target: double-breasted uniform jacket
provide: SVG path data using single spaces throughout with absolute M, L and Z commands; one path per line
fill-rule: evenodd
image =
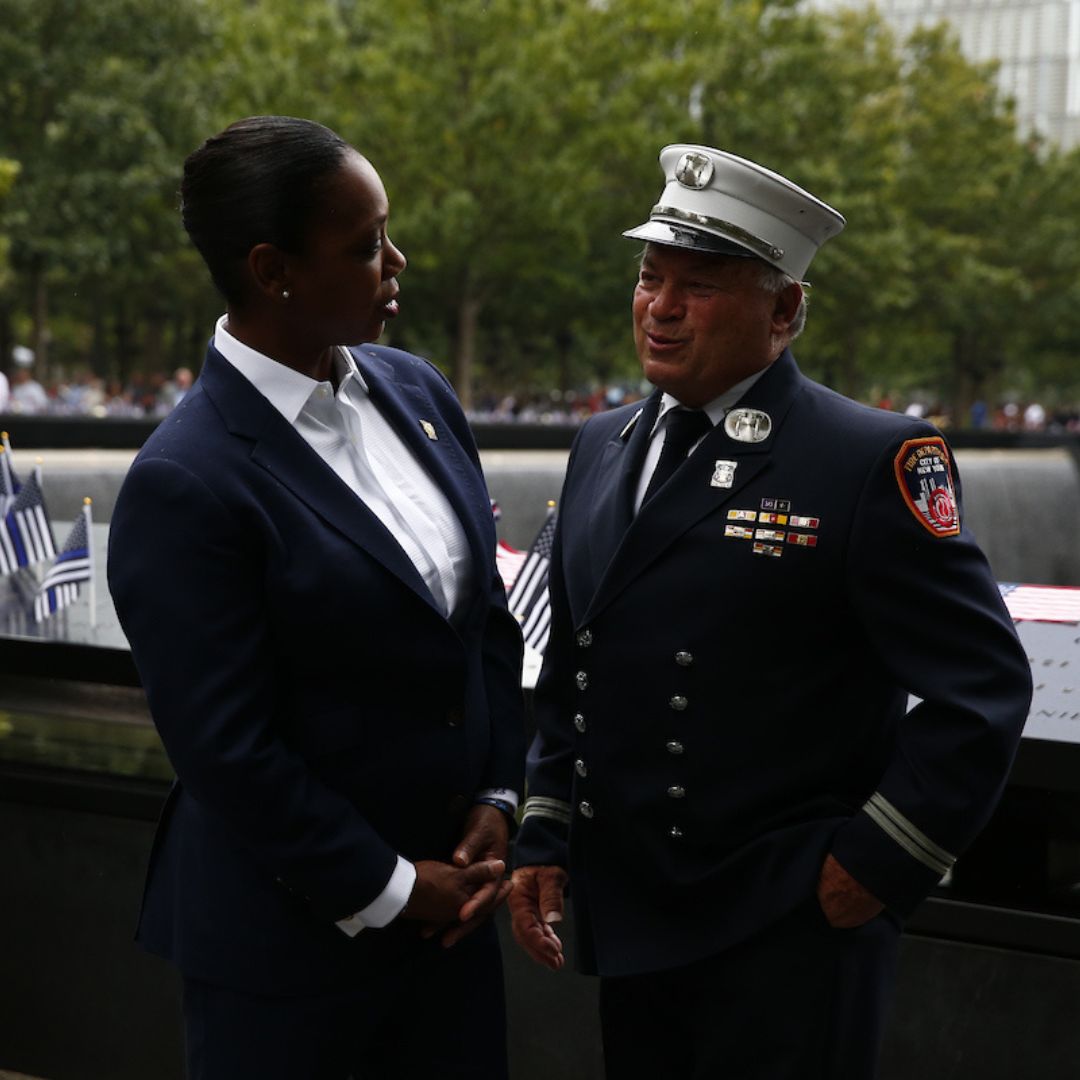
M 552 632 L 536 694 L 537 736 L 528 758 L 528 798 L 515 862 L 569 866 L 582 969 L 610 976 L 665 969 L 717 953 L 815 897 L 817 876 L 828 852 L 901 918 L 911 911 L 979 830 L 1001 792 L 1030 702 L 1030 669 L 983 556 L 948 504 L 957 489 L 947 446 L 936 430 L 922 421 L 858 405 L 803 377 L 786 351 L 738 403 L 770 418 L 741 442 L 717 425 L 664 487 L 633 517 L 632 499 L 661 395 L 653 394 L 637 418 L 628 406 L 588 421 L 573 449 L 561 502 L 551 567 Z M 935 480 L 940 522 L 912 502 L 921 468 Z M 922 700 L 908 713 L 909 693 Z
M 163 812 L 149 870 L 138 936 L 147 948 L 170 958 L 190 977 L 263 994 L 302 994 L 349 986 L 381 962 L 398 963 L 420 936 L 398 922 L 348 938 L 333 923 L 364 908 L 382 892 L 398 857 L 449 860 L 477 789 L 521 786 L 524 756 L 519 631 L 509 614 L 494 563 L 495 536 L 489 501 L 469 428 L 449 385 L 429 363 L 397 350 L 366 345 L 351 350 L 375 402 L 450 500 L 468 537 L 476 586 L 449 620 L 440 612 L 417 570 L 383 525 L 258 391 L 211 347 L 198 382 L 137 456 L 118 498 L 110 535 L 109 584 L 160 734 L 178 777 Z

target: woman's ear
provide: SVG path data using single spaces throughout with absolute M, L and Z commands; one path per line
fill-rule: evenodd
M 275 245 L 268 243 L 260 243 L 251 249 L 247 258 L 247 265 L 256 292 L 273 301 L 278 301 L 288 298 L 289 288 L 289 276 L 284 253 Z

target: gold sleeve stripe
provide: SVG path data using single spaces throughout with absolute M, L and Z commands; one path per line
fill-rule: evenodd
M 939 874 L 945 874 L 956 861 L 955 857 L 937 845 L 931 840 L 877 791 L 862 808 L 868 816 L 892 839 L 911 856 Z
M 564 824 L 570 825 L 572 814 L 570 804 L 557 799 L 548 797 L 534 796 L 527 799 L 524 805 L 522 816 L 522 821 L 532 816 L 544 817 L 552 819 Z

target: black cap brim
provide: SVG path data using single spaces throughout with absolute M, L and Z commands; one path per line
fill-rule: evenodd
M 621 234 L 625 237 L 683 249 L 737 257 L 759 257 L 755 252 L 731 240 L 703 230 L 682 225 L 673 225 L 666 222 L 652 220 Z

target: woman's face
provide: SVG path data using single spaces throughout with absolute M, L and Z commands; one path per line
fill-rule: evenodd
M 392 244 L 387 233 L 388 201 L 382 182 L 370 162 L 351 150 L 336 174 L 324 184 L 318 209 L 313 213 L 303 252 L 289 256 L 290 306 L 323 344 L 357 344 L 376 340 L 384 330 L 385 322 L 397 315 L 398 274 L 407 266 L 404 254 Z

